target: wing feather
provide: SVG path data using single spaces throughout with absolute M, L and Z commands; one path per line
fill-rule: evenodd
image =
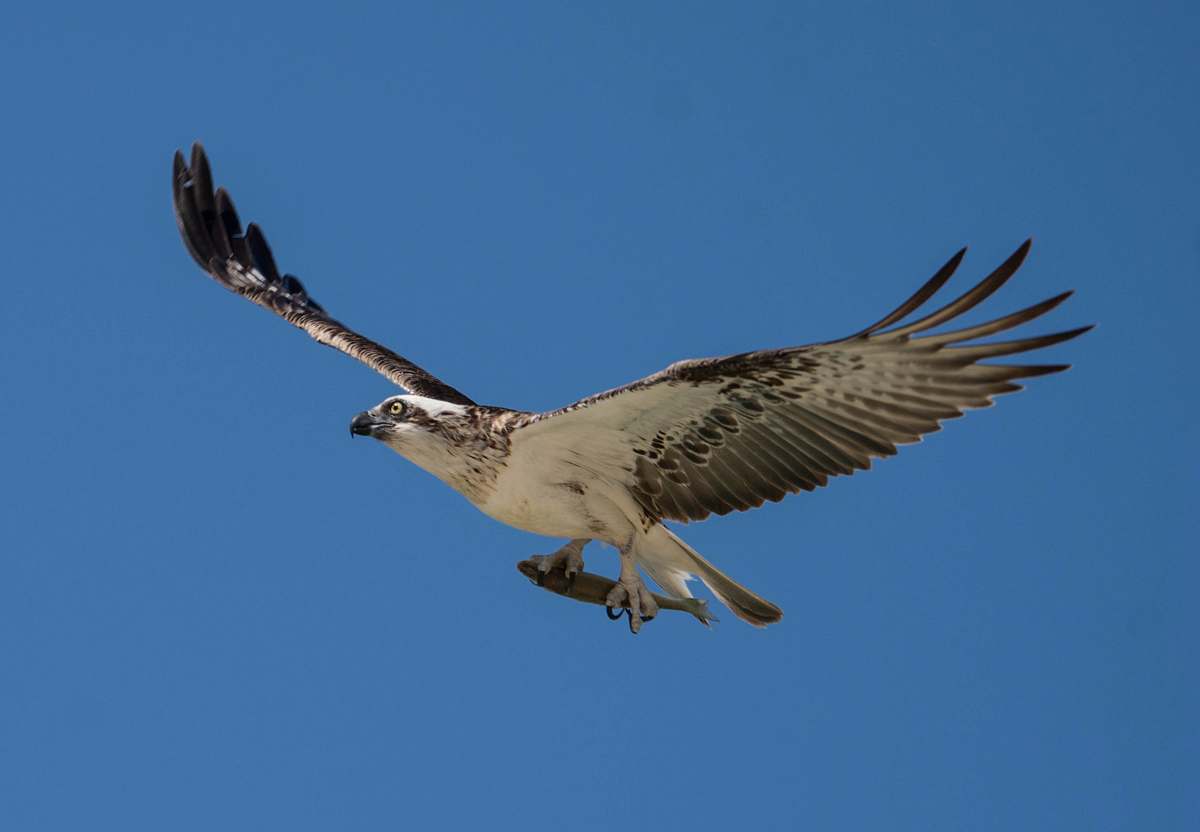
M 352 330 L 327 315 L 322 307 L 308 296 L 300 280 L 289 274 L 281 275 L 261 229 L 253 222 L 244 231 L 231 197 L 223 187 L 214 191 L 210 165 L 200 143 L 193 146 L 189 165 L 177 151 L 173 163 L 173 199 L 176 218 L 185 247 L 194 260 L 218 282 L 308 333 L 315 340 L 350 355 L 413 393 L 453 403 L 471 405 L 473 400 L 402 356 Z
M 1056 309 L 1071 293 L 1067 292 L 993 320 L 936 335 L 928 330 L 956 319 L 985 300 L 1012 277 L 1029 252 L 1028 240 L 987 277 L 953 300 L 912 323 L 902 324 L 945 284 L 964 258 L 961 250 L 903 304 L 871 326 L 841 341 L 679 362 L 654 375 L 587 398 L 554 412 L 523 415 L 510 424 L 513 446 L 581 442 L 607 460 L 628 460 L 608 474 L 628 485 L 648 512 L 658 518 L 687 521 L 754 507 L 827 484 L 828 478 L 870 468 L 872 459 L 895 454 L 899 445 L 915 442 L 970 408 L 990 406 L 993 396 L 1022 389 L 1014 380 L 1061 372 L 1069 365 L 981 365 L 980 360 L 1037 350 L 1077 337 L 1091 327 L 999 342 L 968 344 L 963 343 L 1012 329 Z

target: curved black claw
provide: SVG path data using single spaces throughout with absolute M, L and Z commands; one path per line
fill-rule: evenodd
M 540 587 L 544 586 L 544 579 L 545 573 L 538 567 L 536 578 L 536 585 Z
M 566 587 L 565 591 L 567 595 L 572 595 L 574 590 L 577 572 L 572 572 L 567 577 Z
M 606 605 L 605 609 L 608 619 L 614 621 L 619 620 L 628 610 L 624 608 L 616 608 Z

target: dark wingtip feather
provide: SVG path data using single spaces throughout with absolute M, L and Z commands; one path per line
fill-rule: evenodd
M 1090 331 L 1095 328 L 1095 324 L 1090 324 L 1042 337 L 1047 340 L 1047 344 L 1059 343 L 1073 339 Z
M 1022 377 L 1034 377 L 1059 373 L 1071 369 L 1073 365 L 1069 364 L 1057 364 L 1053 365 L 1039 365 L 1028 369 L 1035 369 L 1038 371 Z
M 968 311 L 989 297 L 1009 280 L 1021 266 L 1029 252 L 1032 243 L 1032 239 L 1027 239 L 998 267 L 990 274 L 969 290 L 942 307 L 914 322 L 878 335 L 893 338 L 900 338 L 933 328 Z
M 261 230 L 257 224 L 252 222 L 247 226 L 245 238 L 255 267 L 264 277 L 268 282 L 273 284 L 279 282 L 281 278 L 271 251 Z
M 1014 314 L 1020 316 L 1019 323 L 1026 323 L 1044 315 L 1056 308 L 1068 299 L 1073 296 L 1075 290 L 1068 290 L 1031 306 Z
M 978 365 L 995 368 L 1004 372 L 1003 377 L 1007 379 L 1017 379 L 1032 378 L 1055 374 L 1071 369 L 1072 365 L 1065 363 L 1061 364 L 1031 365 Z
M 1015 272 L 1021 266 L 1031 250 L 1033 238 L 1029 237 L 1021 244 L 1005 262 L 1002 267 L 1006 267 L 1011 265 L 1011 271 Z
M 214 210 L 215 214 L 214 220 L 211 224 L 212 236 L 215 250 L 220 257 L 227 258 L 233 255 L 233 245 L 232 240 L 234 236 L 239 236 L 241 232 L 239 221 L 231 199 L 224 188 L 219 188 L 215 194 Z
M 958 330 L 932 335 L 921 336 L 919 340 L 923 344 L 930 347 L 957 343 L 983 337 L 1015 328 L 1050 312 L 1072 295 L 1073 291 L 1067 291 L 1029 307 L 984 323 Z
M 221 231 L 215 228 L 218 224 L 213 188 L 211 170 L 202 146 L 198 141 L 192 144 L 189 170 L 190 184 L 187 190 L 194 208 L 196 232 L 204 237 L 204 247 L 207 252 L 206 261 L 202 264 L 206 270 L 211 270 L 211 260 L 228 258 L 228 249 L 220 244 Z
M 216 204 L 218 212 L 226 223 L 229 229 L 236 229 L 236 233 L 241 234 L 241 228 L 237 213 L 231 197 L 225 187 L 220 187 L 215 193 Z
M 945 353 L 959 358 L 975 361 L 1039 349 L 1074 339 L 1092 329 L 1093 325 L 1089 325 L 1065 331 L 1027 338 L 968 346 L 958 346 L 946 348 Z
M 232 253 L 235 259 L 246 269 L 251 269 L 254 265 L 253 258 L 238 215 L 231 198 L 225 188 L 220 188 L 217 193 L 217 209 L 221 224 L 230 243 Z
M 997 288 L 1009 279 L 1022 265 L 1030 252 L 1032 244 L 1032 238 L 1028 238 L 998 267 L 994 271 L 984 282 L 991 280 L 997 281 Z
M 851 337 L 860 337 L 868 335 L 901 320 L 921 306 L 941 288 L 953 274 L 961 263 L 967 251 L 965 246 L 959 250 L 928 280 L 907 300 L 883 318 L 874 324 L 860 331 Z
M 195 189 L 190 170 L 184 161 L 183 154 L 177 150 L 174 157 L 173 166 L 172 189 L 173 205 L 178 227 L 186 249 L 195 262 L 203 268 L 208 269 L 213 252 L 206 225 L 196 205 L 195 198 Z
M 211 181 L 211 169 L 205 151 L 201 142 L 196 141 L 191 145 L 190 164 L 193 173 Z
M 197 142 L 192 145 L 191 153 L 190 172 L 197 199 L 197 204 L 202 213 L 213 210 L 213 183 L 211 169 L 206 155 L 201 144 Z

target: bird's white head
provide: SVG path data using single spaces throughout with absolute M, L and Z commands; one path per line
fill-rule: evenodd
M 414 452 L 419 453 L 426 444 L 444 444 L 463 421 L 467 407 L 416 395 L 398 395 L 390 397 L 374 407 L 355 416 L 350 425 L 351 434 L 369 436 L 385 443 L 401 454 L 411 458 Z
M 470 498 L 481 497 L 494 478 L 495 460 L 505 454 L 505 443 L 489 431 L 479 417 L 479 409 L 416 395 L 400 395 L 388 398 L 376 406 L 355 416 L 350 426 L 351 435 L 363 435 L 375 438 L 420 467 L 433 474 Z

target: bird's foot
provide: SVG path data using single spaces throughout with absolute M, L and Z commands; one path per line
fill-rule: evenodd
M 659 606 L 637 573 L 630 575 L 622 575 L 617 584 L 610 591 L 606 599 L 609 617 L 613 619 L 620 618 L 621 608 L 625 608 L 628 615 L 630 631 L 634 634 L 638 633 L 643 623 L 652 619 L 658 614 Z
M 538 575 L 537 584 L 541 587 L 545 575 L 561 567 L 567 580 L 567 588 L 568 594 L 573 587 L 575 576 L 583 571 L 584 563 L 582 556 L 582 551 L 586 541 L 573 540 L 552 554 L 540 557 L 538 565 Z

